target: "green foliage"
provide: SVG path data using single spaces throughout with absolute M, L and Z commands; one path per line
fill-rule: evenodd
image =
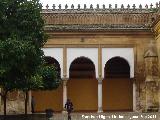
M 58 87 L 60 83 L 60 79 L 56 76 L 58 76 L 57 73 L 57 71 L 56 71 L 54 66 L 50 65 L 51 66 L 45 66 L 41 67 L 41 72 L 40 70 L 41 74 L 41 75 L 43 79 L 43 90 L 50 90 L 58 88 Z
M 35 73 L 36 70 L 39 65 L 43 63 L 42 59 L 43 53 L 43 51 L 41 50 L 37 50 L 33 44 L 32 46 L 30 41 L 22 41 L 14 39 L 8 39 L 5 41 L 1 41 L 0 44 L 0 62 L 0 84 L 2 87 L 3 85 L 5 89 L 13 89 L 17 87 L 19 88 L 20 87 L 23 85 L 24 87 L 24 81 L 31 78 Z
M 26 92 L 30 90 L 45 89 L 54 89 L 58 87 L 59 83 L 58 79 L 56 79 L 56 75 L 55 70 L 52 66 L 48 67 L 43 65 L 45 60 L 43 60 L 44 56 L 43 52 L 41 49 L 44 45 L 46 41 L 46 36 L 44 32 L 44 22 L 41 16 L 41 12 L 42 8 L 38 0 L 0 0 L 0 85 L 4 92 L 0 94 L 4 101 L 4 114 L 6 114 L 6 100 L 7 92 L 15 89 L 22 90 Z M 27 113 L 27 95 L 26 97 L 25 104 L 26 106 L 25 113 Z
M 26 41 L 31 41 L 33 45 L 34 45 L 39 48 L 39 47 L 43 47 L 46 41 L 46 38 L 44 32 L 43 25 L 44 27 L 44 22 L 42 18 L 40 13 L 42 8 L 41 7 L 41 3 L 40 5 L 39 0 L 1 0 L 0 3 L 0 20 L 2 24 L 0 26 L 0 38 L 1 40 L 5 40 L 8 38 L 12 38 L 12 36 L 14 36 L 18 37 L 18 39 Z
M 45 73 L 49 75 L 49 70 L 51 70 L 50 73 L 53 72 L 53 69 L 48 68 L 48 72 L 45 72 L 42 78 L 42 74 L 39 74 L 38 70 L 44 63 L 43 59 L 44 55 L 42 50 L 41 49 L 44 45 L 46 41 L 46 36 L 43 29 L 44 23 L 41 14 L 42 7 L 38 0 L 1 0 L 0 3 L 0 58 L 0 84 L 5 90 L 20 89 L 26 91 L 30 90 L 31 89 L 41 89 L 43 88 L 47 89 L 47 86 L 51 89 L 52 87 L 47 82 L 48 85 L 46 85 L 44 81 L 43 83 L 43 78 L 47 79 L 47 77 L 43 77 Z M 48 81 L 51 81 L 51 77 L 53 78 L 53 82 L 55 81 L 54 77 L 56 76 L 50 76 Z M 54 83 L 56 89 L 56 87 L 57 83 Z M 43 86 L 44 84 L 45 86 L 44 88 Z

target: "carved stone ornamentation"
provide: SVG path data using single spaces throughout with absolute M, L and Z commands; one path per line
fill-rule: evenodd
M 97 9 L 99 9 L 99 4 L 97 4 Z
M 49 5 L 47 3 L 46 7 L 47 11 L 49 9 Z
M 117 3 L 116 5 L 115 3 L 115 9 L 119 8 L 118 7 Z
M 142 9 L 142 5 L 140 3 L 139 8 L 140 9 Z
M 58 8 L 59 6 L 59 10 L 61 10 L 61 4 L 59 4 Z
M 66 3 L 65 8 L 67 11 L 68 6 Z
M 148 9 L 148 5 L 146 3 L 145 8 Z
M 122 9 L 124 9 L 124 5 L 122 3 L 121 8 Z
M 136 7 L 134 3 L 132 7 L 133 7 L 134 10 Z
M 93 9 L 93 5 L 91 3 L 90 8 L 91 9 Z
M 71 8 L 72 9 L 74 9 L 74 5 L 72 3 Z
M 53 10 L 55 10 L 55 6 L 56 7 L 54 3 L 52 6 Z
M 134 9 L 127 7 L 129 8 L 125 9 L 124 6 L 123 4 L 120 10 L 116 8 L 114 9 L 110 7 L 109 9 L 105 9 L 105 5 L 104 4 L 103 9 L 98 9 L 100 5 L 97 5 L 97 9 L 92 9 L 92 4 L 89 9 L 84 6 L 84 9 L 81 9 L 79 4 L 77 9 L 74 9 L 73 4 L 71 8 L 73 12 L 68 12 L 68 6 L 64 7 L 67 9 L 61 9 L 61 5 L 59 5 L 59 9 L 52 10 L 48 9 L 46 11 L 46 9 L 42 11 L 42 17 L 45 19 L 46 23 L 45 29 L 47 30 L 58 31 L 83 31 L 87 30 L 96 31 L 116 30 L 120 29 L 127 30 L 137 30 L 135 29 L 143 30 L 147 30 L 149 31 L 153 23 L 151 20 L 151 18 L 157 19 L 159 14 L 156 14 L 158 13 L 152 11 L 152 15 L 150 12 L 150 8 L 149 10 L 143 9 Z
M 130 9 L 130 5 L 128 3 L 127 8 Z
M 159 109 L 159 95 L 158 97 L 159 93 L 158 95 L 159 89 L 159 84 L 158 86 L 157 81 L 147 81 L 146 84 L 146 106 L 145 111 L 148 112 L 157 112 Z
M 87 8 L 86 4 L 84 4 L 84 10 L 88 9 Z
M 78 10 L 80 10 L 80 4 L 78 4 Z
M 158 98 L 159 92 L 159 83 L 158 66 L 158 57 L 156 48 L 155 43 L 152 39 L 151 41 L 146 52 L 145 53 L 144 57 L 145 61 L 145 73 L 146 77 L 145 81 L 146 93 L 146 102 L 145 111 L 150 112 L 154 112 L 159 110 L 159 96 Z
M 103 3 L 102 8 L 103 6 L 103 10 L 105 10 L 105 5 Z

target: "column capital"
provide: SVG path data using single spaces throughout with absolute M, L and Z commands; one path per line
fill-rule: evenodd
M 99 84 L 101 84 L 104 78 L 97 78 Z
M 60 79 L 62 79 L 62 81 L 68 81 L 70 79 L 65 77 L 64 77 Z
M 63 85 L 66 86 L 69 78 L 62 78 Z

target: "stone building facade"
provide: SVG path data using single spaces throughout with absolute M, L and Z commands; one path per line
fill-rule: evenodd
M 55 4 L 51 10 L 47 6 L 42 12 L 42 16 L 45 21 L 45 30 L 49 37 L 48 41 L 43 49 L 46 56 L 46 60 L 51 64 L 56 65 L 59 75 L 63 82 L 56 91 L 32 91 L 32 95 L 35 97 L 36 105 L 36 111 L 39 112 L 43 111 L 47 108 L 51 108 L 59 112 L 63 111 L 66 100 L 70 98 L 74 105 L 74 112 L 85 111 L 93 111 L 97 112 L 114 111 L 136 111 L 140 112 L 149 111 L 158 111 L 160 102 L 160 91 L 159 72 L 160 68 L 159 64 L 160 60 L 160 29 L 159 4 L 157 3 L 155 8 L 147 5 L 143 9 L 141 5 L 137 8 L 133 4 L 133 7 L 128 6 L 125 8 L 122 4 L 120 8 L 112 8 L 110 5 L 107 9 L 104 4 L 101 9 L 98 4 L 96 8 L 91 5 L 88 9 L 84 4 L 84 8 L 79 7 L 75 9 L 73 5 L 69 9 L 67 5 L 62 10 L 60 4 L 58 9 L 55 9 Z

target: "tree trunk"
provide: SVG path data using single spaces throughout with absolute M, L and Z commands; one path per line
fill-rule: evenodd
M 2 96 L 4 103 L 4 114 L 6 117 L 6 108 L 7 96 L 7 91 L 5 91 L 3 97 Z
M 25 116 L 27 113 L 28 104 L 27 106 L 28 100 L 28 91 L 26 91 L 25 94 L 26 94 L 25 101 Z

